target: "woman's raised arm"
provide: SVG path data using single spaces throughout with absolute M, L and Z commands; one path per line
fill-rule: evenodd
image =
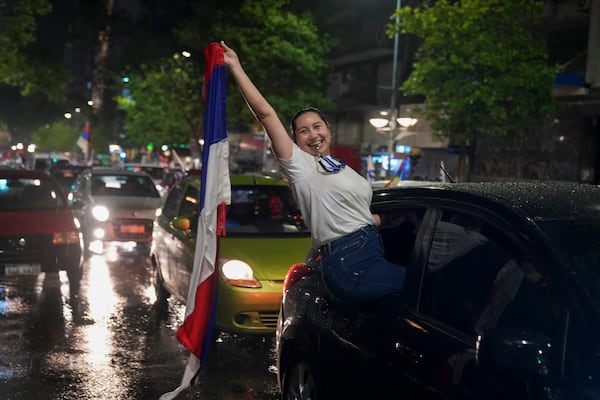
M 224 51 L 224 60 L 235 80 L 244 98 L 250 109 L 264 128 L 272 143 L 272 147 L 276 156 L 281 159 L 291 159 L 293 142 L 286 129 L 272 106 L 267 101 L 250 79 L 244 70 L 235 51 L 227 46 L 222 40 L 220 44 Z

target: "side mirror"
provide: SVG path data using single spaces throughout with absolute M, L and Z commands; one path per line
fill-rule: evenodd
M 190 219 L 186 217 L 183 217 L 179 216 L 181 217 L 176 217 L 171 221 L 171 225 L 176 229 L 178 230 L 187 231 L 190 229 L 191 225 Z
M 550 337 L 540 332 L 524 328 L 499 328 L 484 332 L 477 338 L 476 353 L 476 358 L 481 370 L 497 373 L 501 375 L 514 377 L 531 382 L 535 382 L 546 386 L 549 382 L 554 369 L 555 350 Z

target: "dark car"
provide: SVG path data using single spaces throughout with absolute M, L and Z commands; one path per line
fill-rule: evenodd
M 33 171 L 21 169 L 0 169 L 0 274 L 9 276 L 24 275 L 36 275 L 43 272 L 51 272 L 66 271 L 70 282 L 71 294 L 75 293 L 78 289 L 83 270 L 83 262 L 81 244 L 81 236 L 65 197 L 55 180 L 42 171 Z
M 66 164 L 57 163 L 49 167 L 47 171 L 51 176 L 53 176 L 62 189 L 67 196 L 74 187 L 75 181 L 80 172 L 84 170 L 89 167 L 84 165 L 80 165 Z
M 162 204 L 162 200 L 150 176 L 145 173 L 127 171 L 121 168 L 93 167 L 85 170 L 78 175 L 73 189 L 71 193 L 71 202 L 74 215 L 80 222 L 85 244 L 84 254 L 101 253 L 105 250 L 105 244 L 110 243 L 133 248 L 141 254 L 148 254 L 150 249 L 154 222 Z
M 372 398 L 391 399 L 600 399 L 600 190 L 597 186 L 560 183 L 461 183 L 387 189 L 374 192 L 372 211 L 384 216 L 387 223 L 380 230 L 387 259 L 408 269 L 403 292 L 361 307 L 352 307 L 332 301 L 321 280 L 319 255 L 310 253 L 305 263 L 292 266 L 286 279 L 276 335 L 278 376 L 284 399 Z

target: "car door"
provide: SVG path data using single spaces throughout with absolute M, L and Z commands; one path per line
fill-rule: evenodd
M 411 390 L 441 397 L 454 396 L 465 399 L 526 399 L 532 386 L 518 376 L 503 375 L 480 369 L 476 361 L 475 343 L 479 334 L 499 326 L 527 327 L 543 333 L 559 344 L 564 320 L 564 307 L 547 301 L 550 296 L 543 293 L 544 274 L 536 254 L 529 243 L 519 243 L 523 236 L 510 234 L 510 226 L 494 225 L 493 216 L 486 216 L 475 210 L 440 207 L 433 210 L 424 224 L 416 253 L 421 255 L 423 263 L 414 268 L 420 280 L 416 303 L 407 307 L 405 315 L 395 321 L 395 326 L 390 330 L 396 335 L 389 347 L 394 348 L 393 361 L 414 385 Z
M 175 287 L 174 280 L 175 275 L 172 271 L 171 265 L 173 256 L 171 254 L 175 239 L 175 230 L 171 223 L 172 219 L 178 216 L 181 200 L 183 196 L 184 186 L 180 184 L 173 187 L 166 198 L 161 211 L 161 215 L 158 217 L 153 239 L 154 251 L 154 255 L 163 280 L 170 293 L 173 292 Z
M 195 185 L 189 184 L 184 187 L 181 201 L 178 216 L 190 219 L 190 230 L 173 230 L 173 243 L 170 249 L 171 255 L 171 262 L 170 266 L 173 280 L 176 287 L 177 294 L 184 302 L 187 300 L 190 278 L 193 268 L 194 254 L 198 220 L 199 216 L 198 189 Z

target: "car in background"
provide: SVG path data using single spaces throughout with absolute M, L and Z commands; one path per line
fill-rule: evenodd
M 75 181 L 80 172 L 90 167 L 83 165 L 63 164 L 59 163 L 50 166 L 47 171 L 49 175 L 53 176 L 62 189 L 64 194 L 68 195 L 74 187 Z
M 70 159 L 62 153 L 49 152 L 47 153 L 32 153 L 27 156 L 26 161 L 26 168 L 36 170 L 46 171 L 51 167 L 55 165 L 62 165 L 70 163 Z
M 164 166 L 158 164 L 138 163 L 124 163 L 123 168 L 129 171 L 140 172 L 144 172 L 148 174 L 152 179 L 157 189 L 162 196 L 164 196 L 170 187 L 172 182 L 172 174 L 170 174 Z
M 289 265 L 303 260 L 311 244 L 311 238 L 286 182 L 281 180 L 258 175 L 232 175 L 231 180 L 231 204 L 227 206 L 226 219 L 226 236 L 219 238 L 219 259 L 217 264 L 218 282 L 215 326 L 218 331 L 247 334 L 273 334 L 276 326 L 283 283 Z M 190 277 L 192 273 L 198 220 L 200 175 L 189 175 L 174 186 L 167 196 L 161 214 L 157 220 L 150 260 L 155 268 L 158 297 L 163 300 L 170 295 L 185 304 L 187 299 Z
M 293 266 L 287 274 L 276 334 L 276 354 L 278 377 L 283 399 L 375 398 L 380 399 L 600 399 L 600 203 L 600 186 L 563 183 L 488 183 L 431 184 L 374 191 L 372 210 L 389 222 L 379 227 L 387 259 L 407 269 L 403 292 L 361 307 L 351 307 L 333 300 L 321 281 L 319 254 L 311 253 L 305 262 Z
M 161 198 L 150 176 L 145 173 L 128 171 L 120 168 L 100 167 L 91 167 L 81 172 L 76 179 L 74 187 L 70 194 L 70 200 L 74 215 L 80 222 L 85 245 L 84 252 L 88 256 L 91 251 L 95 253 L 103 253 L 106 243 L 111 243 L 119 245 L 134 245 L 140 254 L 148 254 L 151 245 L 154 222 L 162 204 Z
M 69 279 L 71 295 L 78 291 L 83 271 L 82 243 L 80 232 L 63 193 L 53 178 L 43 172 L 20 169 L 0 168 L 0 274 L 8 276 L 34 275 L 65 270 Z

